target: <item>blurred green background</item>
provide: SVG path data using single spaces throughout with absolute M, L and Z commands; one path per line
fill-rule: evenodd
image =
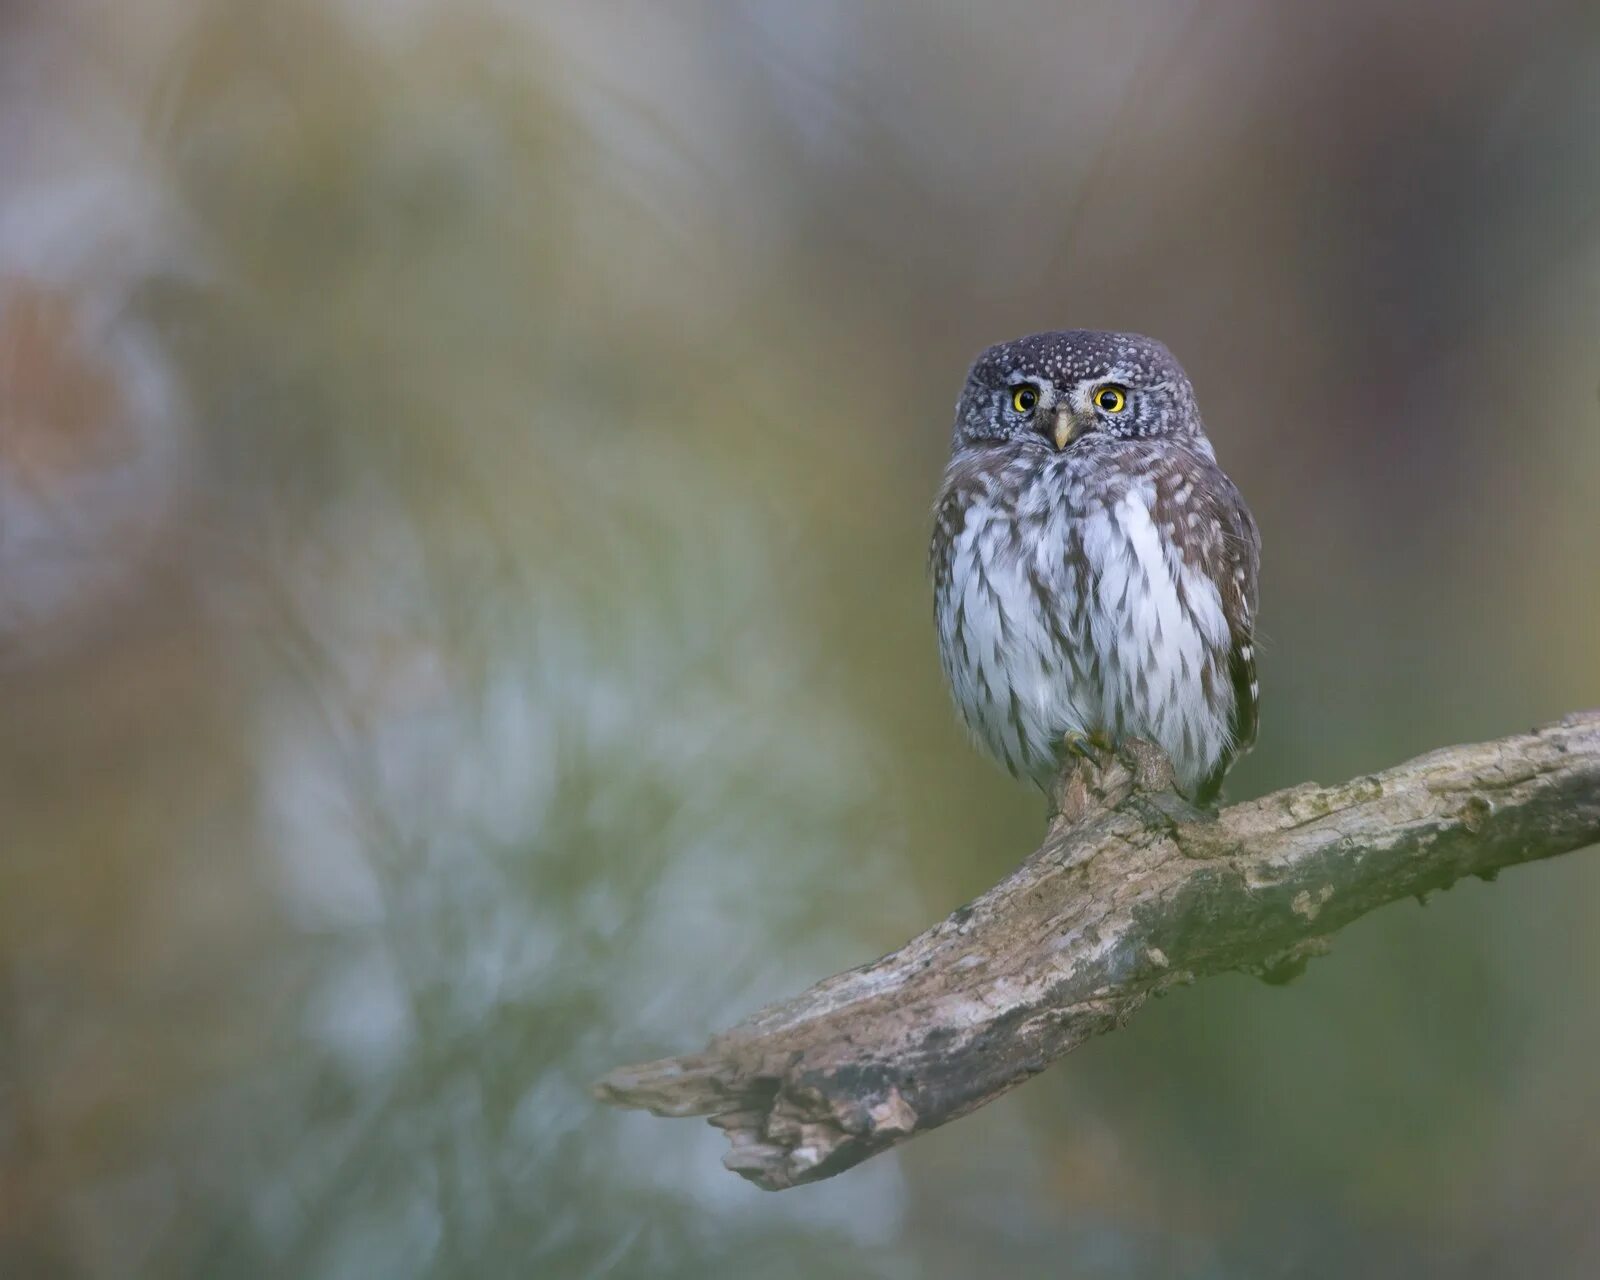
M 994 1106 L 825 1185 L 767 1196 L 721 1170 L 715 1130 L 597 1108 L 586 1083 L 615 1063 L 684 1050 L 759 1003 L 887 950 L 999 877 L 1041 834 L 1042 805 L 967 747 L 940 684 L 923 563 L 931 503 L 966 362 L 987 343 L 1049 326 L 1130 327 L 1165 339 L 1192 372 L 1219 456 L 1250 499 L 1264 535 L 1261 743 L 1231 778 L 1232 797 L 1374 769 L 1436 745 L 1517 730 L 1600 699 L 1600 9 L 1590 3 L 605 3 L 397 0 L 9 0 L 0 15 L 0 1264 L 6 1277 L 962 1277 L 1593 1276 L 1600 1261 L 1600 861 L 1580 854 L 1367 917 L 1287 989 L 1226 977 L 1176 994 Z

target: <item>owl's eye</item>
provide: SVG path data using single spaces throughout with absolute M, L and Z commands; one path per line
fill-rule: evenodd
M 1036 406 L 1039 399 L 1039 394 L 1036 388 L 1026 383 L 1012 388 L 1011 406 L 1018 414 L 1029 414 Z
M 1122 388 L 1111 385 L 1101 387 L 1094 395 L 1094 404 L 1102 411 L 1114 414 L 1121 413 L 1126 407 L 1127 401 L 1125 392 Z

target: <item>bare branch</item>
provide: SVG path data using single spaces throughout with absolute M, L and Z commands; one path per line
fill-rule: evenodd
M 725 1165 L 768 1190 L 830 1177 L 875 1153 L 967 1113 L 1030 1077 L 1089 1037 L 1121 1025 L 1149 996 L 1174 984 L 1237 968 L 1272 978 L 1294 973 L 1339 927 L 1389 902 L 1600 842 L 1600 713 L 1587 711 L 1531 733 L 1439 750 L 1393 769 L 1326 788 L 1307 783 L 1203 818 L 1164 788 L 1171 775 L 1160 753 L 1138 747 L 1124 759 L 1077 765 L 1061 782 L 1057 816 L 1043 845 L 1000 884 L 890 955 L 823 981 L 795 998 L 767 1007 L 713 1039 L 701 1054 L 616 1069 L 595 1086 L 598 1098 L 671 1116 L 706 1115 L 731 1138 Z

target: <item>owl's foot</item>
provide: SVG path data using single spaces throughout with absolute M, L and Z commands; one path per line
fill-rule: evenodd
M 1070 730 L 1062 738 L 1063 758 L 1067 762 L 1083 761 L 1103 772 L 1114 762 L 1120 763 L 1133 779 L 1137 791 L 1166 792 L 1174 787 L 1170 761 L 1163 751 L 1152 743 L 1136 738 L 1126 738 L 1115 743 L 1103 731 L 1086 732 L 1079 730 Z
M 1063 770 L 1050 791 L 1052 822 L 1077 820 L 1096 796 L 1130 807 L 1148 828 L 1171 832 L 1187 854 L 1203 856 L 1190 847 L 1204 845 L 1200 830 L 1216 822 L 1216 812 L 1197 805 L 1176 790 L 1171 760 L 1156 744 L 1133 736 L 1113 744 L 1103 733 L 1072 730 L 1062 736 Z M 1127 778 L 1117 782 L 1115 773 L 1107 773 L 1114 761 L 1126 770 Z M 1183 837 L 1184 830 L 1190 834 L 1188 844 Z M 1125 789 L 1131 779 L 1131 790 Z
M 1133 800 L 1151 823 L 1165 825 L 1171 830 L 1213 823 L 1216 818 L 1215 812 L 1191 801 L 1177 791 L 1170 759 L 1159 747 L 1144 739 L 1130 738 L 1118 744 L 1113 754 L 1134 778 L 1136 789 Z
M 1063 748 L 1068 755 L 1080 759 L 1096 762 L 1103 762 L 1114 750 L 1109 740 L 1100 732 L 1087 733 L 1077 730 L 1070 730 L 1063 736 Z

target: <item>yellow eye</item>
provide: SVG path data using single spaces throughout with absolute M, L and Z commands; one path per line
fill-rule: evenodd
M 1104 412 L 1115 414 L 1120 413 L 1125 409 L 1127 402 L 1125 392 L 1119 387 L 1108 385 L 1102 387 L 1095 393 L 1094 400 L 1095 405 Z
M 1029 414 L 1036 407 L 1039 398 L 1038 391 L 1031 385 L 1024 384 L 1013 388 L 1011 401 L 1012 407 L 1018 414 Z

